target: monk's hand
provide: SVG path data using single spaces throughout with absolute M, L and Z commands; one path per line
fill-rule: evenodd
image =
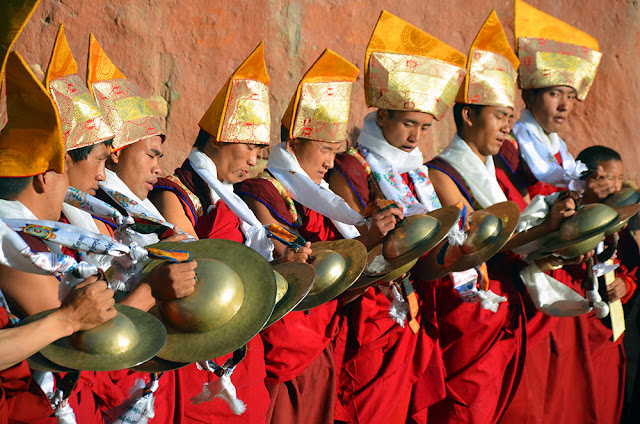
M 590 251 L 585 254 L 577 257 L 568 259 L 562 259 L 562 264 L 565 265 L 577 265 L 586 262 L 590 259 L 595 255 L 595 250 Z
M 165 262 L 154 268 L 144 281 L 151 287 L 153 297 L 158 300 L 171 300 L 181 298 L 190 295 L 195 291 L 197 262 L 193 261 L 178 263 Z
M 113 297 L 114 293 L 108 286 L 106 282 L 97 276 L 92 276 L 77 285 L 65 296 L 60 307 L 56 312 L 69 326 L 69 335 L 77 331 L 91 329 L 115 317 L 118 314 L 114 307 L 115 301 Z
M 567 218 L 575 214 L 576 204 L 575 200 L 571 197 L 564 197 L 560 196 L 553 204 L 551 208 L 550 212 L 546 220 L 546 223 L 550 231 L 554 231 L 558 229 L 561 223 Z
M 585 200 L 589 203 L 601 201 L 617 190 L 614 182 L 608 178 L 604 168 L 599 164 L 597 168 L 585 181 Z
M 607 286 L 607 301 L 612 302 L 618 300 L 622 298 L 626 295 L 627 291 L 627 286 L 624 280 L 618 277 L 611 284 Z
M 295 262 L 307 263 L 311 257 L 312 251 L 310 242 L 306 242 L 304 246 L 296 248 L 287 247 L 281 256 L 276 260 L 276 264 Z
M 188 235 L 184 234 L 180 234 L 176 233 L 177 234 L 174 234 L 162 239 L 163 242 L 175 242 L 187 240 L 189 238 Z
M 404 218 L 402 211 L 402 210 L 395 206 L 396 205 L 383 209 L 379 209 L 374 212 L 371 218 L 371 223 L 370 238 L 381 241 L 389 232 L 395 228 L 397 222 Z

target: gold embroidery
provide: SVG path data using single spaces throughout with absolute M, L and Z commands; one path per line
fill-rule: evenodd
M 171 175 L 166 178 L 170 181 L 181 187 L 186 193 L 193 205 L 195 209 L 196 217 L 194 218 L 198 219 L 204 215 L 204 212 L 202 204 L 199 198 L 190 190 L 188 188 L 176 175 Z M 194 225 L 196 223 L 191 223 Z
M 243 79 L 238 79 L 231 83 L 229 98 L 219 141 L 226 142 L 256 143 L 269 144 L 270 136 L 270 118 L 268 89 L 267 85 L 259 81 Z
M 106 121 L 91 94 L 77 73 L 52 79 L 49 83 L 49 87 L 60 117 L 61 124 L 66 150 L 70 150 L 99 143 L 109 139 L 114 136 Z
M 370 87 L 369 97 L 371 105 L 382 109 L 399 110 L 415 110 L 431 114 L 439 120 L 453 103 L 465 73 L 464 69 L 441 60 L 419 56 L 377 52 L 372 52 L 370 63 L 369 87 Z
M 162 136 L 162 131 L 158 120 L 149 106 L 141 96 L 140 89 L 131 80 L 125 79 L 114 79 L 116 80 L 93 82 L 94 97 L 105 116 L 115 135 L 113 146 L 115 150 L 122 148 L 137 141 L 154 136 Z
M 148 116 L 153 116 L 153 112 L 145 100 L 137 96 L 133 96 L 124 98 L 113 101 L 114 105 L 120 118 L 124 121 L 131 121 Z
M 575 89 L 579 100 L 585 99 L 595 78 L 596 73 L 602 54 L 586 47 L 538 38 L 519 38 L 518 43 L 518 53 L 521 63 L 519 70 L 520 74 L 520 85 L 521 89 L 542 88 L 557 86 L 569 86 Z
M 292 133 L 294 138 L 298 137 L 330 142 L 339 142 L 347 139 L 347 126 L 349 117 L 352 82 L 325 82 L 321 83 L 303 83 L 297 113 Z
M 470 61 L 469 80 L 467 103 L 477 103 L 490 106 L 500 106 L 515 107 L 515 82 L 517 75 L 516 70 L 510 61 L 503 56 L 492 52 L 477 49 L 472 52 Z

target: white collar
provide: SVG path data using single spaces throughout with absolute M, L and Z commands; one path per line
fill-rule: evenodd
M 376 154 L 390 164 L 401 174 L 418 168 L 423 165 L 424 160 L 420 149 L 417 147 L 410 152 L 399 149 L 389 144 L 385 138 L 383 133 L 376 120 L 377 112 L 373 111 L 364 118 L 363 128 L 358 138 L 358 144 L 364 146 Z

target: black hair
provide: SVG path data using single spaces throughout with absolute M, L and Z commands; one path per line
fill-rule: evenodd
M 33 180 L 33 175 L 28 177 L 0 177 L 0 199 L 7 200 L 13 200 L 21 193 L 31 184 Z
M 92 145 L 70 150 L 66 152 L 70 157 L 74 163 L 80 162 L 81 161 L 87 159 L 89 155 L 96 145 L 101 144 L 99 143 Z M 113 138 L 102 142 L 106 147 L 111 147 L 113 143 Z
M 281 125 L 281 134 L 280 138 L 282 142 L 286 142 L 289 141 L 290 138 L 289 133 L 289 129 L 285 127 L 287 126 Z
M 484 106 L 475 104 L 455 103 L 453 110 L 453 114 L 456 127 L 458 134 L 462 130 L 463 126 L 463 122 L 462 113 L 463 108 L 468 107 L 477 115 L 481 113 Z
M 609 161 L 622 161 L 620 154 L 616 151 L 607 147 L 599 145 L 595 145 L 587 148 L 580 152 L 576 159 L 585 164 L 590 171 L 596 170 L 601 163 Z
M 209 133 L 202 129 L 200 129 L 193 147 L 201 151 L 203 151 L 203 150 L 210 141 L 212 137 Z

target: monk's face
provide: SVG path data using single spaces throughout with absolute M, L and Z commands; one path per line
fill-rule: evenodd
M 162 150 L 162 139 L 158 136 L 154 136 L 137 142 L 111 154 L 109 167 L 129 188 L 132 192 L 142 200 L 146 199 L 160 175 L 161 171 L 159 160 L 163 155 Z
M 381 129 L 386 140 L 390 145 L 407 152 L 411 152 L 423 141 L 427 131 L 431 126 L 434 119 L 433 116 L 427 113 L 414 111 L 391 111 L 380 109 L 377 113 L 377 122 Z
M 265 146 L 256 144 L 236 143 L 214 142 L 212 144 L 213 149 L 209 149 L 212 161 L 216 164 L 217 175 L 218 179 L 223 182 L 234 184 L 241 182 L 248 178 L 252 167 L 256 166 L 259 152 Z
M 319 184 L 323 179 L 329 169 L 333 168 L 335 157 L 340 148 L 340 143 L 336 143 L 313 140 L 303 139 L 298 138 L 288 141 L 288 148 L 296 157 L 300 166 L 314 182 Z
M 528 109 L 543 129 L 546 134 L 559 132 L 567 123 L 570 114 L 574 107 L 576 100 L 576 92 L 573 88 L 565 86 L 557 86 L 548 88 L 536 90 L 527 90 L 523 92 L 523 97 Z
M 477 154 L 484 157 L 496 155 L 499 153 L 503 143 L 510 130 L 510 121 L 513 116 L 513 108 L 508 107 L 484 106 L 478 112 L 467 107 L 463 108 L 462 114 L 464 125 L 461 136 Z
M 66 160 L 67 171 L 69 178 L 69 182 L 71 186 L 83 192 L 94 195 L 99 187 L 99 182 L 105 180 L 105 164 L 110 155 L 110 147 L 102 143 L 93 146 L 86 158 L 76 161 L 67 153 Z

